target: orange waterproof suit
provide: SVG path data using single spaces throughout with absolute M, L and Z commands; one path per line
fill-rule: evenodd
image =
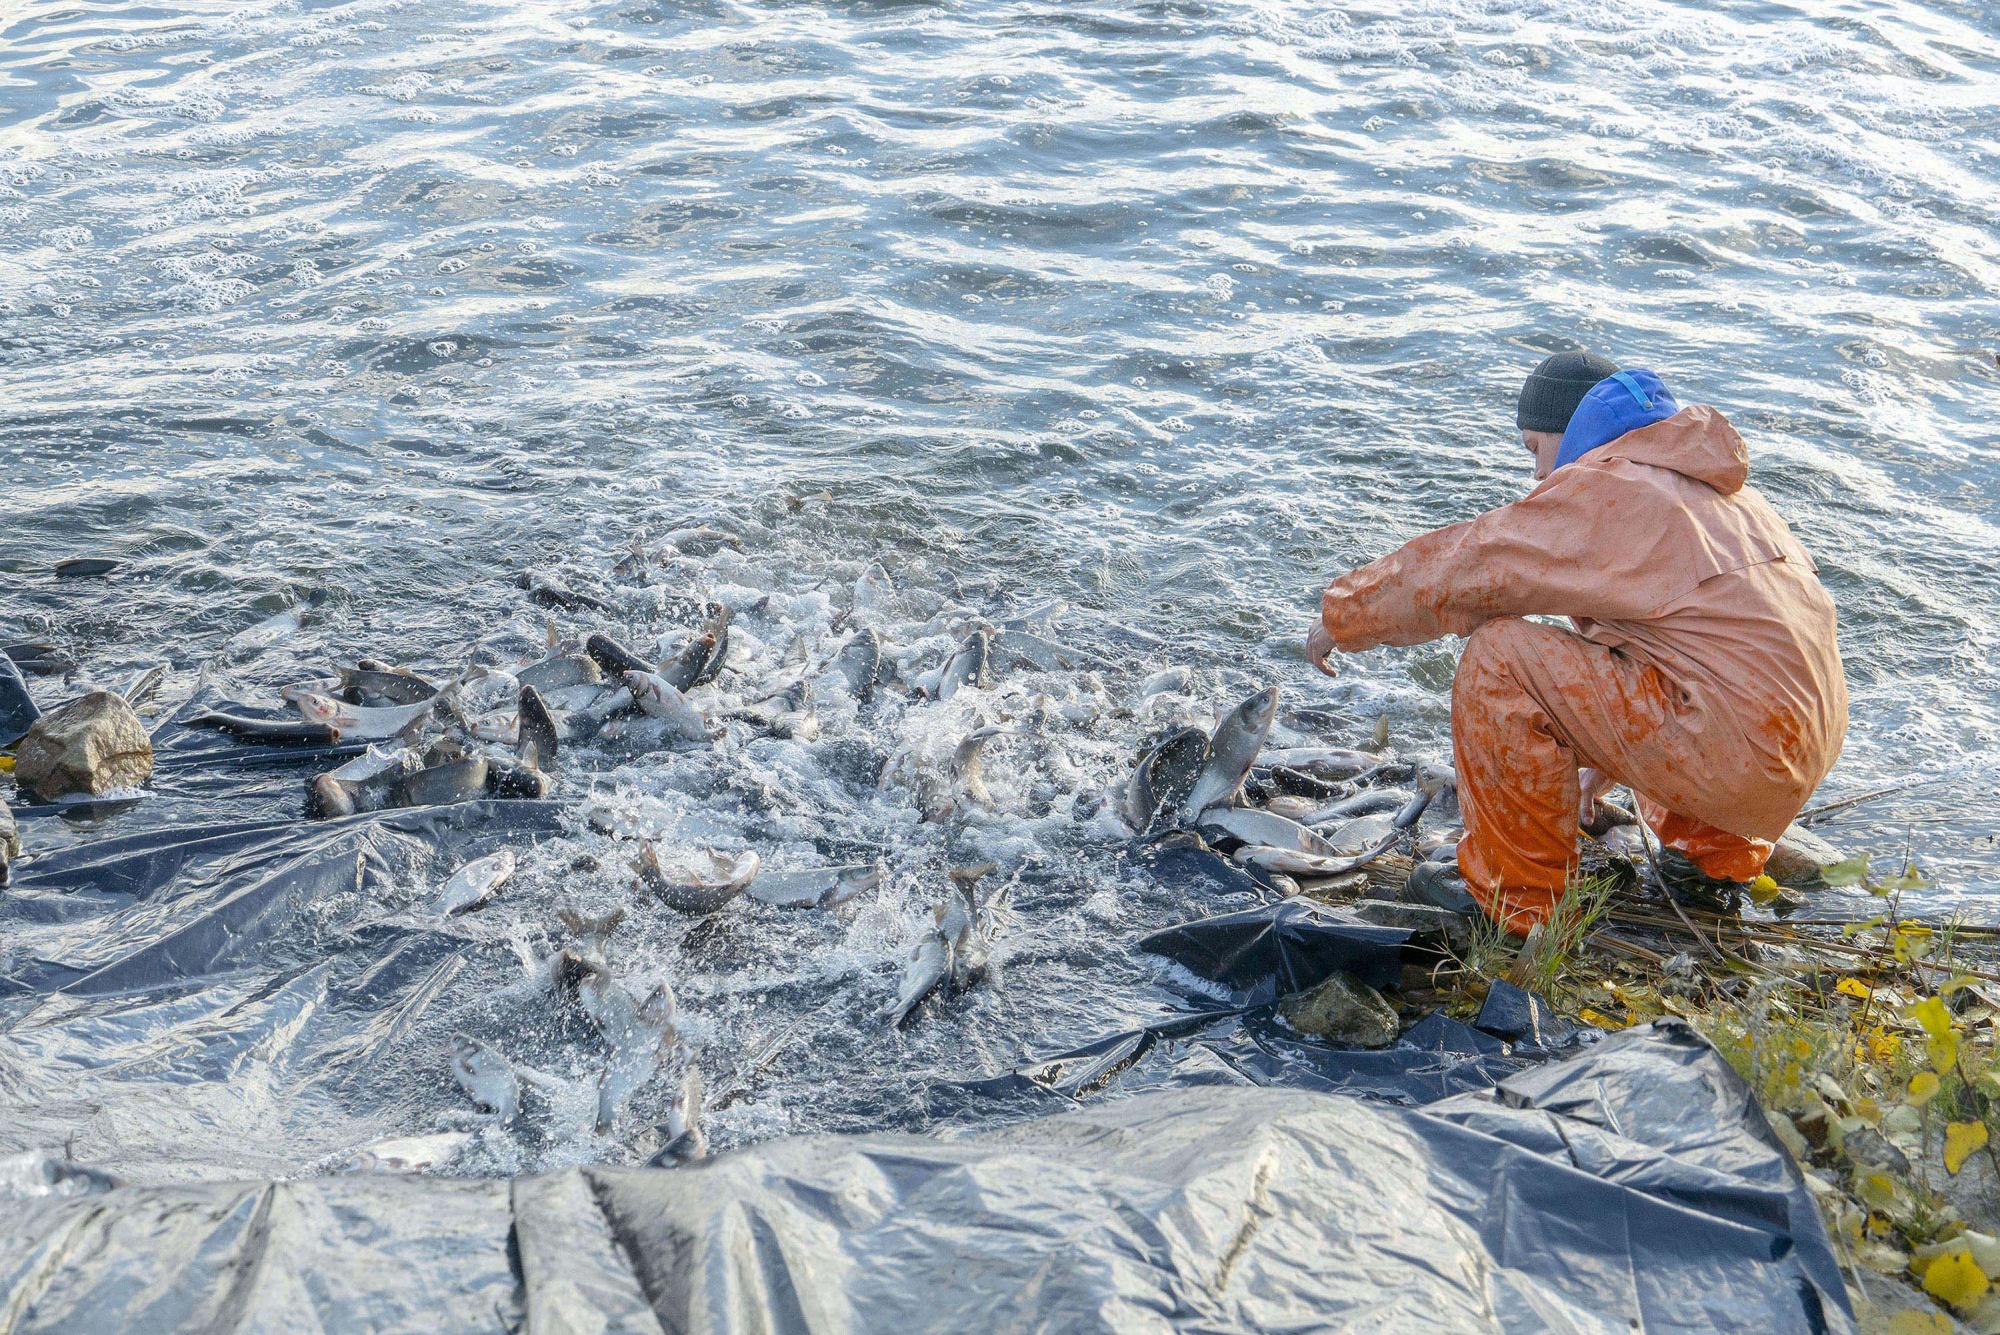
M 1453 685 L 1453 737 L 1465 831 L 1457 858 L 1469 888 L 1495 919 L 1520 934 L 1552 912 L 1575 862 L 1580 766 L 1591 766 L 1632 788 L 1661 842 L 1684 852 L 1709 876 L 1750 879 L 1841 752 L 1848 701 L 1836 641 L 1836 612 L 1806 551 L 1747 480 L 1748 454 L 1736 431 L 1712 408 L 1695 406 L 1621 437 L 1558 469 L 1524 499 L 1421 537 L 1332 583 L 1323 594 L 1322 622 L 1338 648 L 1351 651 L 1468 636 Z M 1568 616 L 1576 631 L 1519 618 L 1532 615 Z

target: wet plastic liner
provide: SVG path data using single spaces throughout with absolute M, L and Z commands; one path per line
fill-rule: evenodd
M 1422 1331 L 1852 1330 L 1832 1248 L 1802 1182 L 1742 1080 L 1686 1026 L 1669 1022 L 1591 1042 L 1528 994 L 1497 984 L 1473 1026 L 1434 1014 L 1382 1051 L 1343 1050 L 1288 1031 L 1272 1001 L 1337 969 L 1393 984 L 1409 935 L 1296 899 L 1179 925 L 1140 944 L 1230 996 L 987 1079 L 934 1085 L 930 1113 L 943 1135 L 794 1136 L 672 1171 L 589 1167 L 511 1181 L 377 1174 L 129 1187 L 53 1151 L 0 1157 L 0 1332 L 250 1329 L 346 1331 L 946 1331 L 995 1329 L 1256 1331 L 1369 1325 Z M 445 988 L 501 947 L 420 915 L 368 909 L 399 880 L 560 829 L 557 803 L 484 801 L 310 823 L 270 810 L 272 777 L 210 773 L 260 803 L 240 821 L 138 832 L 36 853 L 0 904 L 19 948 L 0 967 L 0 990 L 26 1002 L 8 1036 L 33 1066 L 0 1070 L 15 1145 L 56 1145 L 84 1117 L 152 1162 L 185 1125 L 227 1126 L 229 1084 L 274 1041 L 325 1090 L 363 1079 Z M 1221 859 L 1184 849 L 1154 867 L 1240 889 Z M 164 1034 L 176 1055 L 153 1082 L 125 1078 L 151 1069 Z M 328 1116 L 338 1103 L 304 1101 L 293 1117 Z M 328 1146 L 354 1144 L 354 1127 L 329 1125 Z
M 781 1139 L 674 1171 L 588 1168 L 510 1182 L 373 1176 L 48 1194 L 21 1203 L 0 1222 L 0 1328 L 24 1332 L 252 1328 L 351 1331 L 888 1332 L 1008 1329 L 1257 1331 L 1353 1328 L 1441 1331 L 1845 1331 L 1853 1328 L 1830 1245 L 1800 1179 L 1743 1083 L 1711 1048 L 1679 1022 L 1661 1022 L 1508 1076 L 1494 1088 L 1412 1108 L 1294 1088 L 1171 1088 L 952 1139 L 899 1134 Z

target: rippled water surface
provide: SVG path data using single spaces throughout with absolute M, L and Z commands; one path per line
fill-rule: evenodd
M 1829 798 L 1920 776 L 1953 775 L 1828 828 L 1887 857 L 1912 842 L 1939 904 L 1982 904 L 2000 878 L 1994 798 L 2000 243 L 2000 13 L 1983 3 L 1132 3 L 398 3 L 13 4 L 0 37 L 0 637 L 57 640 L 97 682 L 168 659 L 167 704 L 208 688 L 246 699 L 357 652 L 453 668 L 524 609 L 515 575 L 529 565 L 599 582 L 635 534 L 706 522 L 741 534 L 747 550 L 685 577 L 846 604 L 871 558 L 931 611 L 944 599 L 991 610 L 1060 596 L 1068 634 L 1108 649 L 1116 623 L 1132 670 L 1194 663 L 1214 707 L 1267 678 L 1364 721 L 1386 712 L 1409 748 L 1442 748 L 1453 644 L 1351 657 L 1341 683 L 1310 683 L 1295 650 L 1325 579 L 1418 533 L 1513 498 L 1529 483 L 1511 415 L 1520 376 L 1549 350 L 1588 344 L 1723 409 L 1751 442 L 1754 478 L 1806 539 L 1840 605 L 1855 724 Z M 776 980 L 753 956 L 694 964 L 675 940 L 643 938 L 707 1022 L 705 1063 L 725 1067 L 807 1013 L 819 1027 L 719 1139 L 897 1118 L 901 1071 L 980 1073 L 1148 1013 L 1148 976 L 1125 949 L 1132 934 L 1190 907 L 1080 884 L 1020 906 L 1012 980 L 906 1037 L 865 1027 L 930 873 L 960 855 L 1058 856 L 1084 839 L 1035 821 L 913 853 L 903 886 L 846 926 L 786 927 Z M 278 1171 L 373 1136 L 421 1130 L 447 1090 L 365 1109 L 290 1108 L 287 1135 L 256 1153 L 227 1147 L 267 1106 L 192 1111 L 184 1134 L 126 1158 L 142 1172 Z M 563 781 L 671 823 L 702 807 L 673 766 L 576 759 Z M 29 820 L 30 849 L 230 813 L 169 797 L 102 821 Z M 332 597 L 300 638 L 249 660 L 217 654 L 227 636 L 314 588 Z M 56 581 L 48 564 L 81 551 L 129 559 L 109 581 Z M 893 818 L 856 809 L 838 834 L 893 844 Z M 439 1083 L 435 1046 L 400 1057 L 410 1090 Z M 552 860 L 532 893 L 543 920 L 563 891 Z M 644 591 L 621 594 L 613 621 L 646 622 Z

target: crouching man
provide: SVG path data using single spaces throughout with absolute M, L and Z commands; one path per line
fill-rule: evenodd
M 1466 636 L 1452 691 L 1453 740 L 1465 829 L 1456 863 L 1467 890 L 1492 919 L 1521 935 L 1552 913 L 1575 863 L 1578 826 L 1611 785 L 1629 785 L 1658 840 L 1713 880 L 1745 881 L 1759 874 L 1772 847 L 1838 757 L 1847 725 L 1847 695 L 1836 643 L 1836 611 L 1809 555 L 1765 499 L 1746 484 L 1749 456 L 1736 430 L 1712 407 L 1681 407 L 1655 374 L 1568 352 L 1544 360 L 1521 389 L 1516 418 L 1538 482 L 1526 498 L 1419 538 L 1328 585 L 1307 656 L 1329 674 L 1327 654 Z M 1568 617 L 1573 630 L 1523 618 L 1534 615 Z

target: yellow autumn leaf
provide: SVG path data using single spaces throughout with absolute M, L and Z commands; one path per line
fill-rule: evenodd
M 1942 1035 L 1930 1037 L 1926 1042 L 1926 1054 L 1932 1067 L 1942 1073 L 1951 1071 L 1956 1065 L 1959 1052 L 1959 1039 L 1956 1033 L 1948 1032 Z
M 1886 1335 L 1953 1335 L 1954 1325 L 1948 1316 L 1934 1309 L 1907 1308 L 1893 1315 L 1884 1328 Z
M 1769 875 L 1760 874 L 1747 884 L 1746 891 L 1748 898 L 1755 904 L 1760 906 L 1769 904 L 1777 898 L 1780 892 L 1779 884 Z
M 1845 924 L 1841 929 L 1842 937 L 1851 937 L 1881 925 L 1886 921 L 1885 917 L 1877 916 L 1866 920 Z
M 1930 1071 L 1920 1071 L 1910 1081 L 1908 1087 L 1909 1102 L 1913 1105 L 1920 1107 L 1926 1104 L 1938 1094 L 1940 1087 L 1940 1081 L 1937 1075 Z
M 1930 884 L 1916 869 L 1914 864 L 1906 864 L 1901 874 L 1895 879 L 1886 883 L 1885 888 L 1894 891 L 1911 891 L 1929 888 Z
M 1907 964 L 1924 958 L 1930 954 L 1935 944 L 1929 929 L 1902 927 L 1895 932 L 1893 940 L 1893 951 L 1898 962 Z
M 1862 1000 L 1868 1000 L 1872 995 L 1872 989 L 1866 984 L 1855 978 L 1849 977 L 1841 980 L 1836 987 L 1837 992 Z
M 1888 1032 L 1879 1024 L 1871 1029 L 1865 1037 L 1869 1057 L 1876 1061 L 1883 1062 L 1892 1060 L 1899 1054 L 1902 1042 L 1900 1035 Z
M 1947 1125 L 1945 1136 L 1944 1161 L 1949 1173 L 1956 1175 L 1968 1157 L 1985 1146 L 1988 1141 L 1988 1130 L 1983 1122 L 1974 1121 L 1970 1122 L 1954 1122 Z
M 1580 1009 L 1579 1016 L 1589 1024 L 1608 1031 L 1617 1031 L 1626 1027 L 1626 1022 L 1606 1014 L 1593 1008 L 1587 1006 Z
M 1938 1257 L 1930 1263 L 1923 1276 L 1923 1286 L 1926 1292 L 1939 1300 L 1963 1311 L 1969 1311 L 1990 1288 L 1989 1278 L 1966 1251 L 1953 1251 Z
M 1873 1210 L 1884 1211 L 1896 1202 L 1896 1188 L 1893 1179 L 1880 1172 L 1871 1172 L 1861 1176 L 1857 1184 L 1857 1193 L 1862 1201 Z
M 1866 853 L 1833 864 L 1822 869 L 1821 876 L 1827 885 L 1837 887 L 1849 887 L 1864 884 L 1867 878 L 1869 858 Z
M 1950 1033 L 1952 1029 L 1952 1017 L 1945 1003 L 1939 997 L 1929 997 L 1909 1008 L 1910 1017 L 1918 1022 L 1927 1034 L 1935 1038 Z

